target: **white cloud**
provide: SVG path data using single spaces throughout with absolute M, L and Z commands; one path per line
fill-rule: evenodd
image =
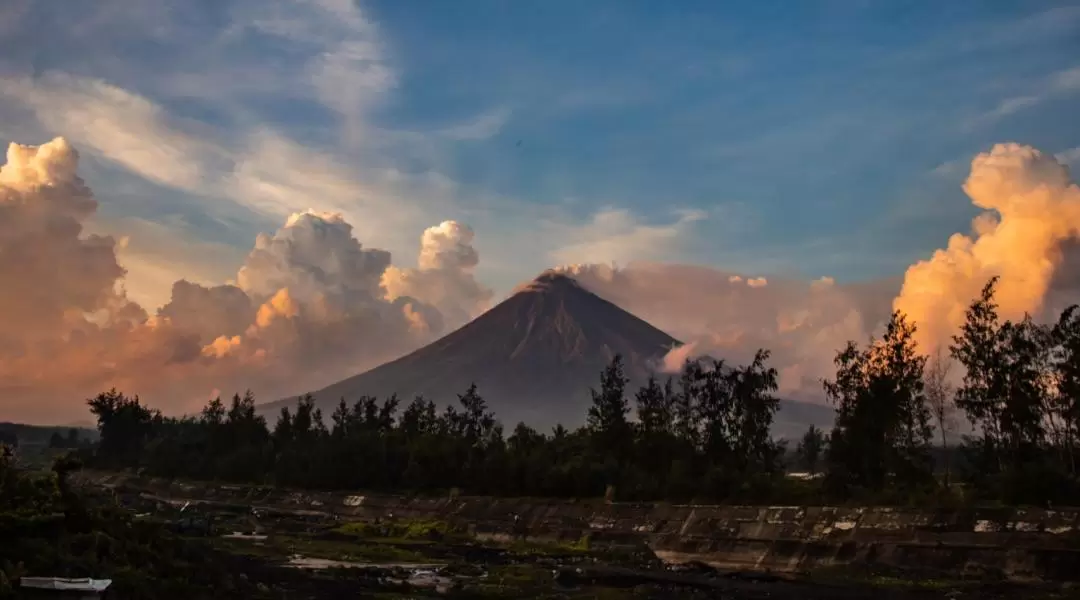
M 204 191 L 204 180 L 212 163 L 229 159 L 228 153 L 214 144 L 206 141 L 207 130 L 196 122 L 170 123 L 171 119 L 163 109 L 146 98 L 100 80 L 77 77 L 60 72 L 49 72 L 38 78 L 23 77 L 12 79 L 0 79 L 0 96 L 18 102 L 33 113 L 44 129 L 55 134 L 62 134 L 81 147 L 94 151 L 109 160 L 157 183 L 196 193 Z
M 484 140 L 495 136 L 501 131 L 508 121 L 511 115 L 510 108 L 497 108 L 479 115 L 472 119 L 444 129 L 440 133 L 448 138 L 456 140 Z
M 1076 147 L 1061 152 L 1055 155 L 1058 160 L 1068 165 L 1073 165 L 1080 164 L 1080 147 Z
M 479 260 L 469 227 L 448 221 L 424 232 L 419 273 L 426 283 L 390 297 L 382 282 L 392 263 L 389 251 L 364 247 L 342 215 L 309 211 L 290 215 L 274 234 L 260 234 L 235 273 L 236 284 L 203 284 L 184 277 L 171 281 L 169 299 L 152 317 L 124 293 L 123 249 L 165 231 L 158 225 L 127 218 L 123 225 L 139 234 L 122 240 L 82 233 L 99 206 L 78 172 L 78 153 L 66 140 L 59 138 L 40 146 L 11 145 L 0 171 L 0 288 L 23 290 L 16 294 L 0 294 L 0 313 L 19 317 L 0 323 L 0 380 L 5 389 L 19 391 L 4 404 L 5 415 L 36 421 L 76 418 L 83 407 L 77 400 L 113 386 L 150 398 L 155 405 L 173 412 L 196 410 L 211 389 L 250 389 L 271 399 L 321 387 L 412 350 L 471 316 L 461 309 L 475 303 L 485 290 L 470 275 Z M 165 262 L 140 264 L 138 254 L 132 263 L 149 277 L 166 278 L 171 271 Z M 150 239 L 149 251 L 168 251 L 175 239 Z
M 627 209 L 607 208 L 594 214 L 589 223 L 581 226 L 549 225 L 561 245 L 550 252 L 550 257 L 558 264 L 593 263 L 615 263 L 624 264 L 638 260 L 664 260 L 678 254 L 687 242 L 693 226 L 708 217 L 703 211 L 691 210 L 678 211 L 674 221 L 664 224 L 651 224 L 643 223 Z
M 201 239 L 186 225 L 171 219 L 161 223 L 136 217 L 98 218 L 87 223 L 87 232 L 92 233 L 121 235 L 123 243 L 117 250 L 118 261 L 127 271 L 124 280 L 124 288 L 131 299 L 149 309 L 155 309 L 168 302 L 172 284 L 180 278 L 204 285 L 213 285 L 225 282 L 235 277 L 235 266 L 244 258 L 245 250 L 231 245 Z
M 1009 97 L 1000 101 L 996 107 L 977 116 L 968 122 L 968 127 L 974 127 L 988 124 L 1022 111 L 1027 110 L 1053 99 L 1071 94 L 1080 90 L 1080 66 L 1059 71 L 1050 75 L 1037 85 L 1035 90 L 1025 94 Z

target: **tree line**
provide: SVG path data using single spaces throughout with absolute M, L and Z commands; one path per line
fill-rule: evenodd
M 398 397 L 343 399 L 327 418 L 308 395 L 280 413 L 272 426 L 256 412 L 252 394 L 210 401 L 197 417 L 170 418 L 113 389 L 87 401 L 98 422 L 100 439 L 95 448 L 81 451 L 91 465 L 101 468 L 138 468 L 151 475 L 326 489 L 354 489 L 440 493 L 453 489 L 472 494 L 584 497 L 614 492 L 621 499 L 707 500 L 721 502 L 927 502 L 960 501 L 1023 504 L 1065 503 L 1080 497 L 1076 468 L 1080 431 L 1080 308 L 1068 307 L 1053 324 L 1003 321 L 998 317 L 993 278 L 966 311 L 966 321 L 945 352 L 924 356 L 915 344 L 916 324 L 894 311 L 882 336 L 862 345 L 850 341 L 835 357 L 836 375 L 822 382 L 825 395 L 836 408 L 836 423 L 828 433 L 811 426 L 792 453 L 769 433 L 778 406 L 776 370 L 768 365 L 769 352 L 761 349 L 747 366 L 713 359 L 688 360 L 678 375 L 630 390 L 620 356 L 603 369 L 582 428 L 540 432 L 520 422 L 507 434 L 475 385 L 458 395 L 457 403 L 441 409 L 420 396 L 403 405 Z M 972 426 L 954 451 L 936 452 L 949 460 L 935 469 L 935 445 L 948 446 L 961 413 Z M 790 456 L 813 477 L 798 481 L 783 475 Z M 950 375 L 950 366 L 960 366 L 956 387 Z

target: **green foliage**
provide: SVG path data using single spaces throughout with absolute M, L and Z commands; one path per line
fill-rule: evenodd
M 924 397 L 924 369 L 926 358 L 916 352 L 914 338 L 915 327 L 900 312 L 894 312 L 882 340 L 872 340 L 864 350 L 851 342 L 836 356 L 837 374 L 835 379 L 823 382 L 826 395 L 837 406 L 837 419 L 828 443 L 826 485 L 833 493 L 843 496 L 861 492 L 879 494 L 888 487 L 913 490 L 933 484 L 929 453 L 932 431 L 930 424 L 931 416 Z
M 956 391 L 956 403 L 979 433 L 968 440 L 964 453 L 966 478 L 979 498 L 1009 503 L 1038 504 L 1075 501 L 1080 491 L 1076 468 L 1077 439 L 1080 429 L 1080 319 L 1076 306 L 1065 309 L 1055 325 L 1039 325 L 1027 316 L 1017 323 L 999 320 L 994 294 L 997 278 L 988 283 L 966 312 L 966 320 L 950 348 L 952 356 L 965 368 L 963 383 Z
M 1080 499 L 1076 457 L 1080 438 L 1080 309 L 1070 307 L 1055 324 L 999 322 L 992 279 L 967 311 L 965 323 L 948 350 L 963 369 L 963 382 L 953 393 L 943 356 L 929 362 L 914 344 L 916 325 L 894 312 L 881 338 L 861 347 L 851 341 L 835 356 L 836 375 L 823 383 L 827 396 L 837 409 L 835 428 L 828 434 L 812 427 L 794 449 L 797 464 L 823 480 L 793 481 L 782 476 L 784 446 L 769 436 L 777 406 L 777 371 L 767 365 L 769 352 L 761 350 L 747 366 L 732 366 L 721 360 L 689 360 L 676 378 L 651 379 L 635 392 L 628 391 L 621 357 L 616 356 L 602 372 L 583 427 L 572 431 L 560 426 L 545 434 L 519 422 L 507 435 L 474 384 L 440 412 L 432 401 L 417 397 L 402 408 L 398 397 L 341 399 L 327 422 L 309 395 L 282 411 L 272 429 L 256 412 L 252 395 L 234 396 L 230 406 L 215 398 L 195 418 L 169 419 L 112 389 L 88 402 L 99 423 L 100 441 L 93 451 L 78 450 L 94 467 L 142 469 L 147 475 L 269 484 L 302 488 L 522 496 L 599 497 L 610 487 L 621 500 L 662 499 L 678 501 L 819 503 L 837 501 L 953 504 L 975 500 L 1011 503 L 1071 502 Z M 945 432 L 954 403 L 976 428 L 952 466 Z M 946 483 L 954 465 L 961 487 L 938 486 L 933 469 L 933 457 L 946 457 Z M 941 449 L 932 446 L 934 420 L 941 431 Z M 67 445 L 67 438 L 57 435 L 54 446 Z
M 631 423 L 621 357 L 616 356 L 604 371 L 585 427 L 572 431 L 557 426 L 549 435 L 519 423 L 507 437 L 475 385 L 458 396 L 458 404 L 437 412 L 434 403 L 417 397 L 399 413 L 399 399 L 362 397 L 351 405 L 343 398 L 330 416 L 329 428 L 310 395 L 300 398 L 293 409 L 284 408 L 272 429 L 255 413 L 252 395 L 234 396 L 230 407 L 214 398 L 196 418 L 168 419 L 114 390 L 88 401 L 97 418 L 102 440 L 88 460 L 93 467 L 142 469 L 146 475 L 275 484 L 299 488 L 401 490 L 435 493 L 456 489 L 472 494 L 597 497 L 610 485 L 618 489 L 620 499 L 705 497 L 746 501 L 766 497 L 780 474 L 780 447 L 768 437 L 775 409 L 776 371 L 766 366 L 768 352 L 761 351 L 749 366 L 732 368 L 721 362 L 688 362 L 678 382 L 653 380 L 635 395 L 641 423 Z
M 359 522 L 347 523 L 334 529 L 335 533 L 352 537 L 374 539 L 379 538 L 408 541 L 441 540 L 464 533 L 456 530 L 448 522 L 432 519 L 400 519 L 375 522 Z
M 115 505 L 109 496 L 85 496 L 68 481 L 71 473 L 80 467 L 78 461 L 63 457 L 50 472 L 31 472 L 18 468 L 10 462 L 0 462 L 0 559 L 0 598 L 13 597 L 15 583 L 23 576 L 91 577 L 113 579 L 112 593 L 119 597 L 134 599 L 193 599 L 217 597 L 214 591 L 236 586 L 231 569 L 218 553 L 207 545 L 178 538 L 158 524 L 134 520 L 128 512 Z
M 824 432 L 813 425 L 811 425 L 800 441 L 796 451 L 800 462 L 800 466 L 805 469 L 812 475 L 816 475 L 819 471 L 822 456 L 826 447 L 826 440 Z

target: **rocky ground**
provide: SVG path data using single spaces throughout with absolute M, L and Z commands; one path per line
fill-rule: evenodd
M 588 598 L 721 598 L 735 600 L 914 599 L 1080 598 L 1080 594 L 1062 586 L 1016 585 L 1003 582 L 943 580 L 923 575 L 847 569 L 796 576 L 781 576 L 758 573 L 722 572 L 700 564 L 664 565 L 646 548 L 595 548 L 585 539 L 569 544 L 544 543 L 523 539 L 482 542 L 444 522 L 386 518 L 372 522 L 345 522 L 321 515 L 268 514 L 257 510 L 164 503 L 159 499 L 133 497 L 122 501 L 142 519 L 163 521 L 182 535 L 204 538 L 222 553 L 222 560 L 230 561 L 244 589 L 254 583 L 258 596 L 269 598 L 479 598 L 500 599 L 537 598 L 583 599 Z

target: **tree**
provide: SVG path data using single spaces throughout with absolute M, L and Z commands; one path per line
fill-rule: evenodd
M 955 431 L 956 425 L 954 416 L 956 409 L 952 396 L 954 391 L 948 380 L 952 365 L 950 360 L 939 346 L 928 359 L 924 376 L 925 395 L 929 409 L 936 422 L 940 435 L 943 454 L 945 462 L 945 473 L 944 484 L 946 488 L 950 488 L 950 459 L 948 449 L 948 435 Z
M 796 452 L 802 467 L 806 469 L 812 476 L 818 474 L 822 454 L 824 453 L 826 442 L 824 432 L 812 424 L 803 436 L 796 450 Z
M 954 337 L 950 350 L 953 357 L 966 369 L 963 381 L 956 393 L 956 405 L 981 432 L 981 437 L 972 448 L 975 462 L 974 474 L 984 488 L 999 474 L 1009 481 L 1005 490 L 983 490 L 994 494 L 1004 494 L 1014 501 L 1030 495 L 1039 484 L 1046 485 L 1049 480 L 1034 467 L 1043 464 L 1042 450 L 1047 440 L 1047 428 L 1051 419 L 1051 398 L 1054 387 L 1054 331 L 1035 323 L 1027 315 L 1020 323 L 999 322 L 995 298 L 996 276 L 984 286 L 980 295 L 968 308 L 960 334 Z M 1058 338 L 1068 329 L 1068 324 L 1058 328 Z
M 729 419 L 731 423 L 732 447 L 735 457 L 742 462 L 742 473 L 774 473 L 778 467 L 779 449 L 769 436 L 775 413 L 779 407 L 779 399 L 772 395 L 778 390 L 777 369 L 765 366 L 771 354 L 766 350 L 758 350 L 750 365 L 731 369 L 726 376 L 732 399 Z
M 141 404 L 138 396 L 130 398 L 113 389 L 87 401 L 91 411 L 97 418 L 100 437 L 98 452 L 106 462 L 138 464 L 148 441 L 152 438 L 155 425 L 161 422 L 160 412 L 147 408 Z
M 602 455 L 617 461 L 623 460 L 632 438 L 632 431 L 628 420 L 629 404 L 624 392 L 629 379 L 625 378 L 622 356 L 616 355 L 602 373 L 600 390 L 590 389 L 592 404 L 588 410 L 587 426 Z
M 1053 349 L 1053 379 L 1056 383 L 1053 396 L 1053 412 L 1058 428 L 1058 444 L 1070 474 L 1075 477 L 1077 473 L 1076 462 L 1076 440 L 1080 432 L 1080 307 L 1073 305 L 1064 310 L 1051 331 Z
M 893 313 L 881 340 L 871 340 L 866 349 L 859 349 L 852 341 L 836 356 L 837 373 L 835 379 L 823 382 L 826 395 L 837 407 L 837 420 L 829 442 L 827 481 L 833 490 L 845 493 L 852 487 L 875 491 L 882 491 L 891 478 L 900 489 L 924 484 L 933 480 L 928 450 L 932 434 L 930 415 L 925 403 L 923 379 L 926 358 L 916 353 L 914 337 L 915 327 L 898 311 Z

